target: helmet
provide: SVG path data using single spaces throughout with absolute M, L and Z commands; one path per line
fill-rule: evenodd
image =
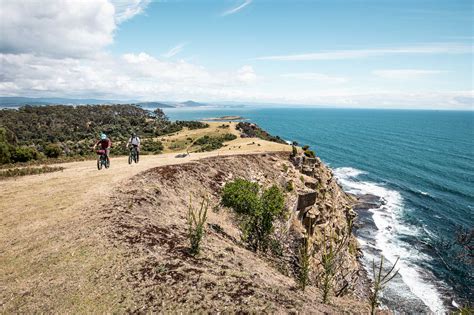
M 105 140 L 107 138 L 106 134 L 102 133 L 100 136 L 101 140 Z
M 137 136 L 135 132 L 132 132 L 132 137 L 136 137 Z

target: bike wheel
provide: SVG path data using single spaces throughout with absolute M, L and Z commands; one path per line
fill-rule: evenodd
M 132 164 L 132 154 L 129 154 L 128 160 L 128 164 Z
M 107 157 L 106 156 L 105 163 L 105 168 L 107 168 L 107 170 L 110 166 L 110 159 Z
M 136 151 L 133 157 L 135 163 L 138 163 L 138 154 Z
M 101 170 L 102 168 L 102 162 L 100 156 L 97 160 L 97 166 L 98 170 Z

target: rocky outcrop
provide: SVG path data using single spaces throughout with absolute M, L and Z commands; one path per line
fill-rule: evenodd
M 337 183 L 331 170 L 323 164 L 318 157 L 313 158 L 307 157 L 301 154 L 289 157 L 295 169 L 301 173 L 304 185 L 297 190 L 297 199 L 294 212 L 293 229 L 299 232 L 300 239 L 306 239 L 316 248 L 313 265 L 314 282 L 318 283 L 318 275 L 322 274 L 321 260 L 322 248 L 329 240 L 335 244 L 339 242 L 345 242 L 339 257 L 340 263 L 334 286 L 334 295 L 340 295 L 352 291 L 365 296 L 367 288 L 359 284 L 365 281 L 365 274 L 357 258 L 361 253 L 360 248 L 352 232 L 352 227 L 356 214 L 352 207 L 353 199 L 345 193 Z
M 363 302 L 363 284 L 358 274 L 357 247 L 352 235 L 343 250 L 341 270 L 336 277 L 331 305 L 322 305 L 319 287 L 321 271 L 320 262 L 324 228 L 339 240 L 348 230 L 349 204 L 346 196 L 332 178 L 331 171 L 317 160 L 309 161 L 301 159 L 301 165 L 311 169 L 313 176 L 307 176 L 288 159 L 288 153 L 275 154 L 259 154 L 210 158 L 190 163 L 156 168 L 138 175 L 122 185 L 120 190 L 112 198 L 108 207 L 101 209 L 103 220 L 101 224 L 114 247 L 123 251 L 127 256 L 127 265 L 116 265 L 113 276 L 123 280 L 123 305 L 139 305 L 137 309 L 131 307 L 130 312 L 254 312 L 277 313 L 368 313 L 367 304 Z M 220 205 L 221 191 L 225 183 L 236 178 L 242 178 L 256 182 L 264 188 L 276 184 L 285 192 L 287 215 L 276 224 L 274 235 L 276 243 L 269 253 L 255 253 L 247 248 L 242 240 L 240 226 L 234 212 Z M 211 207 L 208 212 L 208 224 L 200 257 L 193 257 L 188 254 L 187 225 L 186 215 L 190 201 L 196 205 L 202 196 L 208 196 Z M 297 288 L 295 269 L 299 242 L 306 237 L 314 244 L 315 254 L 311 264 L 311 282 L 304 292 Z

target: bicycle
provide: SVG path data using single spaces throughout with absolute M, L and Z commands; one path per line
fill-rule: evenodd
M 138 151 L 136 146 L 132 146 L 130 150 L 129 158 L 128 159 L 128 163 L 131 164 L 132 164 L 132 162 L 138 163 L 139 159 L 139 156 Z
M 97 166 L 98 170 L 101 170 L 104 166 L 107 170 L 110 166 L 110 160 L 107 156 L 106 154 L 106 150 L 97 150 L 96 152 L 99 156 L 97 160 Z

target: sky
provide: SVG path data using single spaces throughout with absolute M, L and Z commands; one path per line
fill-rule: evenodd
M 0 96 L 93 98 L 123 100 L 160 101 L 179 101 L 192 100 L 210 103 L 230 102 L 310 105 L 337 107 L 424 109 L 474 109 L 473 67 L 474 11 L 471 0 L 170 0 L 0 0 Z

